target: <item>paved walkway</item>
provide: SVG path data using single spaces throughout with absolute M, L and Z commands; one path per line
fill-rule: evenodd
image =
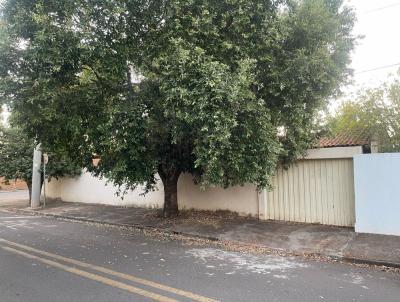
M 159 211 L 152 209 L 119 207 L 102 205 L 56 202 L 48 204 L 48 208 L 34 211 L 43 215 L 53 215 L 82 220 L 96 221 L 105 223 L 126 225 L 140 227 L 150 227 L 171 232 L 175 232 L 218 240 L 233 241 L 247 244 L 251 244 L 292 253 L 299 255 L 312 254 L 334 257 L 341 259 L 353 260 L 365 262 L 380 263 L 393 266 L 400 267 L 400 237 L 369 234 L 359 234 L 348 228 L 307 224 L 289 223 L 270 221 L 261 221 L 254 219 L 240 217 L 226 212 L 214 213 L 198 211 L 194 212 L 182 212 L 178 218 L 166 219 L 159 217 Z M 24 211 L 33 212 L 26 207 Z M 14 208 L 8 204 L 5 208 Z

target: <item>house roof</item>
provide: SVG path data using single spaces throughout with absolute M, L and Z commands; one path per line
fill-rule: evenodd
M 340 133 L 334 136 L 330 137 L 321 137 L 317 145 L 318 148 L 343 147 L 352 146 L 362 146 L 370 144 L 370 140 L 369 135 L 362 131 L 352 131 L 348 130 Z

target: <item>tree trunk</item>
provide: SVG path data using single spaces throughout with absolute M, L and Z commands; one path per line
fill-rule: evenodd
M 178 207 L 178 198 L 177 185 L 180 173 L 181 172 L 176 172 L 169 174 L 159 173 L 163 182 L 164 188 L 164 199 L 163 216 L 166 217 L 175 217 L 179 214 Z
M 32 181 L 30 180 L 31 181 L 26 180 L 25 182 L 26 182 L 28 188 L 29 196 L 29 206 L 31 206 L 32 190 Z M 41 192 L 44 180 L 43 179 L 43 175 L 42 175 L 40 188 L 40 192 Z

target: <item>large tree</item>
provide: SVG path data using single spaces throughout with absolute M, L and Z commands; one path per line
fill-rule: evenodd
M 165 195 L 164 214 L 168 216 L 178 213 L 177 182 L 181 173 L 191 173 L 201 186 L 215 185 L 228 186 L 252 182 L 260 188 L 267 187 L 279 160 L 290 160 L 305 150 L 310 139 L 310 126 L 317 110 L 324 106 L 326 98 L 338 92 L 339 85 L 348 77 L 349 54 L 355 44 L 351 32 L 354 20 L 353 12 L 342 5 L 342 0 L 305 0 L 301 1 L 267 0 L 156 0 L 87 0 L 83 1 L 63 0 L 6 0 L 4 10 L 7 37 L 2 56 L 2 93 L 19 118 L 17 123 L 45 145 L 63 146 L 89 170 L 129 189 L 143 184 L 148 191 L 155 188 L 157 173 L 163 182 Z M 99 166 L 94 168 L 91 163 L 93 155 L 102 157 Z
M 332 115 L 328 116 L 326 125 L 324 127 L 327 131 L 333 135 L 339 134 L 345 131 L 351 131 L 357 133 L 362 133 L 378 143 L 379 152 L 400 152 L 400 70 L 396 79 L 387 82 L 375 88 L 363 89 L 359 91 L 353 100 L 345 101 Z

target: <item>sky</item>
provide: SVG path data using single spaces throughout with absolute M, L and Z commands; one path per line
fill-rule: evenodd
M 333 111 L 343 99 L 347 99 L 361 87 L 375 87 L 387 79 L 389 74 L 395 74 L 400 67 L 400 41 L 399 37 L 400 25 L 400 0 L 345 0 L 345 4 L 354 8 L 358 19 L 355 25 L 354 32 L 355 35 L 364 35 L 363 39 L 359 40 L 358 44 L 352 55 L 352 62 L 350 67 L 354 70 L 354 77 L 351 84 L 343 88 L 344 92 L 348 95 L 333 103 Z M 381 67 L 397 64 L 398 65 L 386 68 Z
M 355 23 L 354 34 L 365 36 L 359 41 L 355 51 L 352 56 L 352 61 L 351 68 L 354 69 L 354 75 L 353 84 L 348 86 L 346 90 L 350 93 L 361 87 L 373 87 L 378 85 L 386 79 L 390 73 L 395 74 L 400 67 L 400 41 L 399 37 L 400 23 L 400 0 L 347 0 L 345 3 L 355 9 L 358 21 Z M 386 68 L 381 67 L 397 64 L 398 65 Z M 378 70 L 368 71 L 372 69 Z

